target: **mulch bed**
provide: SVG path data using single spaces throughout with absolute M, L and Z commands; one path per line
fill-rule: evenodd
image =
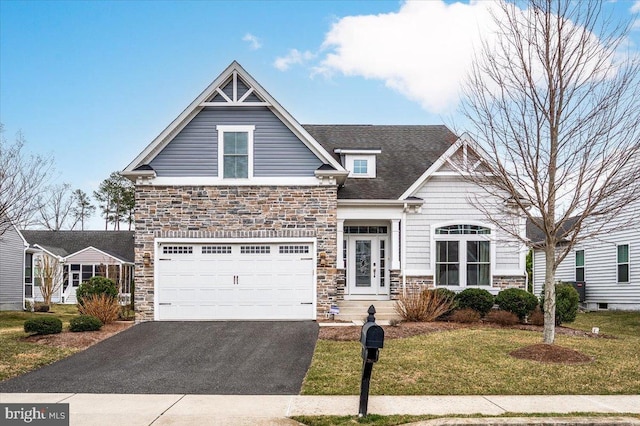
M 34 335 L 26 337 L 23 340 L 27 342 L 42 344 L 50 346 L 62 348 L 85 349 L 134 325 L 133 321 L 119 321 L 114 323 L 106 324 L 99 331 L 79 332 L 75 332 L 65 331 L 61 333 L 48 335 Z
M 594 361 L 594 357 L 590 357 L 572 349 L 563 347 L 556 345 L 545 344 L 541 343 L 528 346 L 518 349 L 509 353 L 510 356 L 520 359 L 524 359 L 542 362 L 568 364 L 577 364 L 588 363 Z

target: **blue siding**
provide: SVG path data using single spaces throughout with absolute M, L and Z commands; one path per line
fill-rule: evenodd
M 218 175 L 217 158 L 217 125 L 255 125 L 254 140 L 254 177 L 295 177 L 314 176 L 314 171 L 323 164 L 267 107 L 210 107 L 204 109 L 168 144 L 150 164 L 160 177 L 214 177 Z
M 22 310 L 23 306 L 24 276 L 23 277 L 24 254 L 24 246 L 23 241 L 15 228 L 12 225 L 4 234 L 0 236 L 0 310 Z

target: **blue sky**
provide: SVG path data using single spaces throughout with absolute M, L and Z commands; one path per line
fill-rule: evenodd
M 19 129 L 28 140 L 26 151 L 55 156 L 57 182 L 67 182 L 90 193 L 113 171 L 122 169 L 196 97 L 231 61 L 238 60 L 300 123 L 445 124 L 458 127 L 456 91 L 469 56 L 469 46 L 483 25 L 474 20 L 483 15 L 484 3 L 369 1 L 136 1 L 22 1 L 0 0 L 0 122 L 4 123 L 6 139 L 12 140 Z M 640 10 L 640 1 L 609 2 L 606 7 L 623 19 Z M 630 41 L 634 49 L 640 47 L 640 29 L 637 24 Z M 99 228 L 103 222 L 96 218 L 90 226 Z

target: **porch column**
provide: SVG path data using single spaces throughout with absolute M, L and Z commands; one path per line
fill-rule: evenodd
M 391 248 L 392 246 L 391 255 L 391 270 L 399 270 L 400 268 L 400 220 L 391 220 Z
M 344 269 L 345 265 L 344 264 L 344 242 L 343 244 L 344 236 L 344 220 L 337 219 L 337 224 L 337 260 L 336 258 L 337 269 Z

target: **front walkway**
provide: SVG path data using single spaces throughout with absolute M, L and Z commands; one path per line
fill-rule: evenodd
M 104 425 L 125 424 L 131 426 L 202 425 L 297 425 L 287 417 L 297 415 L 357 415 L 359 396 L 241 395 L 177 395 L 103 394 L 64 394 L 60 393 L 34 394 L 0 393 L 0 403 L 70 403 L 70 425 Z M 640 395 L 526 396 L 371 396 L 369 402 L 369 413 L 385 415 L 396 414 L 427 414 L 438 415 L 467 414 L 500 415 L 506 413 L 570 413 L 574 412 L 605 413 L 640 413 Z M 640 419 L 631 419 L 627 424 L 640 425 Z

